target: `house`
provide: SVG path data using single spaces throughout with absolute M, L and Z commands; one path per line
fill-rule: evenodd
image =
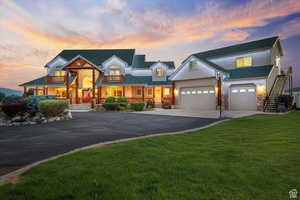
M 170 77 L 170 79 L 173 83 L 175 100 L 176 107 L 187 109 L 210 110 L 217 110 L 221 105 L 223 109 L 230 110 L 255 110 L 272 111 L 273 107 L 276 102 L 276 98 L 283 93 L 284 88 L 291 75 L 291 69 L 287 72 L 283 70 L 281 59 L 284 54 L 279 37 L 272 37 L 263 39 L 212 50 L 193 54 L 186 58 Z
M 71 104 L 79 104 L 90 103 L 94 100 L 98 103 L 102 103 L 108 97 L 127 97 L 130 102 L 143 102 L 151 99 L 157 104 L 164 102 L 172 102 L 172 83 L 168 78 L 173 72 L 175 67 L 173 61 L 145 61 L 145 55 L 135 55 L 135 49 L 99 49 L 95 50 L 64 50 L 44 66 L 47 70 L 47 75 L 19 85 L 24 87 L 24 91 L 33 90 L 35 95 L 53 95 L 58 98 L 69 99 Z

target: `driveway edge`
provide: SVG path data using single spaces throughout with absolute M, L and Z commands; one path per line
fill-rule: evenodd
M 93 148 L 100 147 L 112 144 L 122 143 L 123 142 L 142 139 L 155 137 L 162 136 L 172 135 L 189 133 L 192 132 L 205 129 L 226 121 L 231 120 L 229 119 L 224 119 L 219 121 L 218 121 L 202 127 L 184 130 L 182 131 L 171 132 L 155 134 L 148 135 L 135 137 L 124 139 L 115 140 L 107 142 L 103 142 L 83 147 L 78 148 L 65 153 L 54 156 L 51 157 L 40 161 L 35 162 L 17 170 L 9 173 L 0 177 L 0 185 L 2 185 L 10 183 L 14 184 L 18 182 L 19 180 L 19 176 L 33 167 L 46 162 L 49 161 L 54 160 L 60 157 L 74 153 L 84 150 L 90 149 Z

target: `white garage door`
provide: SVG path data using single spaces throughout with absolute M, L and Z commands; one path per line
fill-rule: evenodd
M 195 87 L 193 88 L 189 88 L 181 89 L 180 94 L 181 105 L 180 107 L 184 109 L 188 109 L 207 110 L 215 110 L 216 108 L 216 100 L 214 87 Z
M 235 86 L 230 88 L 230 110 L 257 110 L 256 99 L 256 91 L 255 86 Z

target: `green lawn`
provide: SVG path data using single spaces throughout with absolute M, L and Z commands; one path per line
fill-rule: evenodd
M 211 128 L 187 134 L 157 137 L 126 142 L 119 144 L 78 152 L 40 165 L 31 169 L 22 176 L 22 181 L 15 185 L 5 185 L 0 187 L 0 199 L 7 200 L 13 199 L 70 200 L 76 199 L 81 200 L 98 199 L 115 200 L 168 199 L 172 200 L 205 199 L 255 199 L 260 200 L 264 199 L 277 200 L 289 199 L 288 191 L 294 188 L 300 191 L 300 111 L 284 115 L 259 115 L 227 121 Z

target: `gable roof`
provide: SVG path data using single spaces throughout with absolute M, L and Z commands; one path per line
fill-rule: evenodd
M 239 44 L 234 45 L 216 49 L 211 50 L 197 53 L 193 54 L 195 56 L 199 58 L 206 58 L 204 59 L 211 57 L 217 57 L 231 54 L 235 54 L 241 52 L 248 52 L 253 51 L 259 49 L 265 49 L 272 48 L 280 37 L 276 36 L 275 37 L 265 38 L 266 39 L 257 40 Z
M 152 65 L 156 63 L 160 62 L 166 65 L 170 68 L 174 69 L 175 67 L 175 65 L 173 61 L 145 61 L 145 55 L 135 55 L 133 59 L 133 64 L 131 65 L 135 68 L 148 68 Z
M 82 49 L 76 50 L 71 49 L 67 50 L 64 50 L 57 55 L 54 59 L 57 57 L 61 57 L 63 58 L 69 62 L 73 59 L 79 55 L 84 58 L 88 60 L 96 65 L 101 65 L 104 61 L 108 59 L 114 55 L 120 58 L 129 64 L 130 66 L 132 63 L 135 52 L 135 49 Z M 48 67 L 47 64 L 46 67 Z
M 224 80 L 240 79 L 244 78 L 267 77 L 272 69 L 273 65 L 266 65 L 264 66 L 246 67 L 239 68 L 230 70 L 227 70 L 230 76 Z

